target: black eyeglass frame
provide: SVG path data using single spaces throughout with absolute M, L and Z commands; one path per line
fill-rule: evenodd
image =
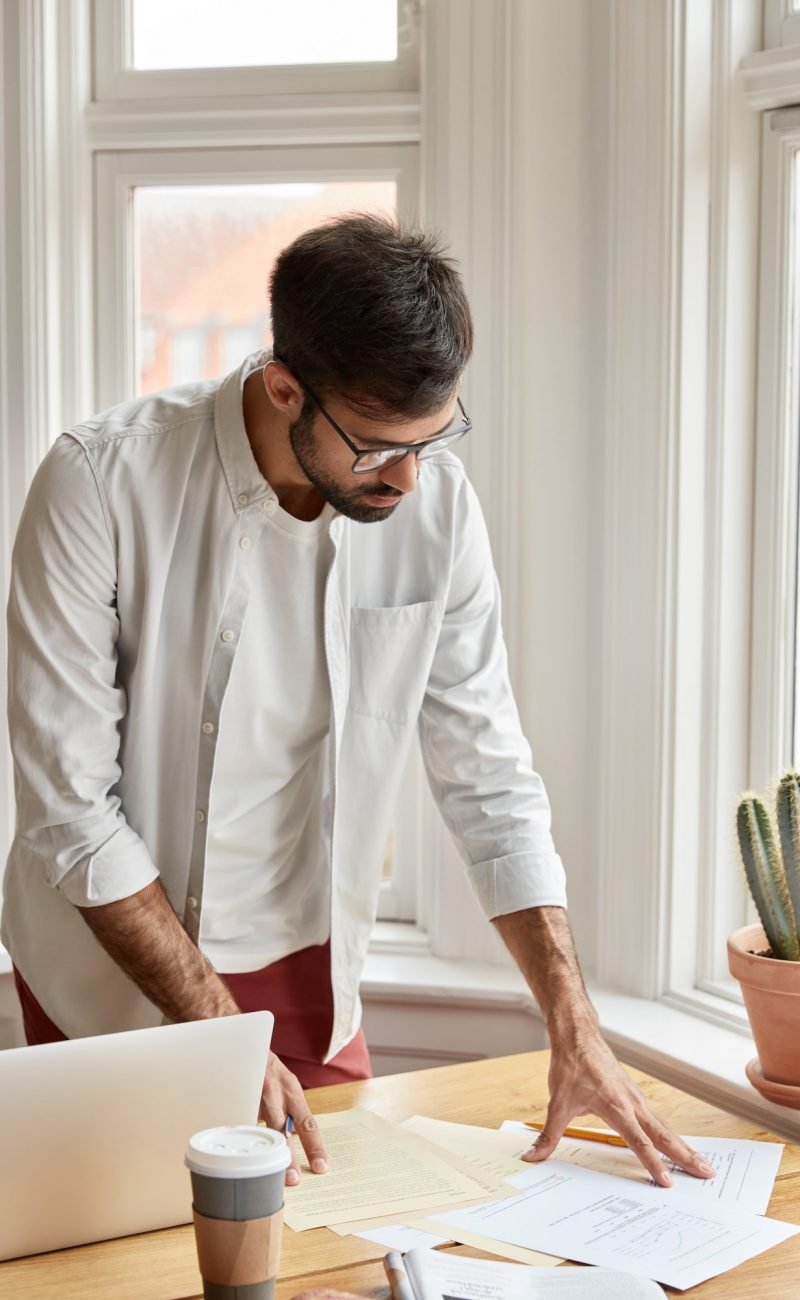
M 296 380 L 312 400 L 326 420 L 354 454 L 351 472 L 358 474 L 368 473 L 395 465 L 412 452 L 418 459 L 426 459 L 425 448 L 443 449 L 442 444 L 449 445 L 461 439 L 472 429 L 472 422 L 465 409 L 459 396 L 457 396 L 457 404 L 463 418 L 463 424 L 455 429 L 449 429 L 428 439 L 412 444 L 390 443 L 383 447 L 360 449 L 326 410 L 315 394 L 293 370 L 292 373 Z M 390 459 L 379 466 L 359 467 L 359 462 L 382 452 L 396 452 Z M 280 362 L 291 369 L 281 358 L 274 356 L 275 360 Z M 427 456 L 436 454 L 435 450 L 427 452 Z

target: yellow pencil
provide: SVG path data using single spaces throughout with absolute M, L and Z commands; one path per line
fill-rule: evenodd
M 627 1144 L 623 1138 L 616 1133 L 590 1128 L 583 1128 L 576 1126 L 569 1126 L 563 1130 L 563 1136 L 599 1142 L 620 1147 L 627 1148 Z M 531 1121 L 527 1122 L 525 1126 L 541 1131 L 545 1124 Z

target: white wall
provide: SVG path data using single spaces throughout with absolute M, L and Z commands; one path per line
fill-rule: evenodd
M 540 0 L 519 7 L 519 38 L 514 42 L 513 81 L 514 113 L 512 142 L 516 179 L 512 216 L 513 259 L 521 271 L 513 286 L 513 382 L 521 388 L 518 409 L 529 413 L 516 432 L 522 447 L 519 546 L 525 562 L 520 571 L 520 637 L 514 661 L 514 676 L 522 717 L 553 806 L 554 835 L 567 871 L 571 917 L 583 965 L 591 970 L 594 960 L 597 717 L 598 631 L 602 581 L 600 558 L 604 397 L 603 386 L 606 220 L 605 159 L 607 155 L 606 78 L 608 63 L 609 4 L 604 0 Z

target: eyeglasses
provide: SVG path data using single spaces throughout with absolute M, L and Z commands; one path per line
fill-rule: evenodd
M 472 422 L 458 396 L 457 403 L 462 418 L 459 424 L 420 442 L 408 444 L 396 443 L 373 449 L 360 449 L 325 409 L 319 400 L 298 375 L 293 371 L 295 378 L 317 407 L 325 419 L 353 452 L 355 458 L 351 468 L 353 473 L 367 473 L 393 466 L 410 454 L 414 454 L 418 460 L 425 460 L 441 452 L 463 437 L 472 429 Z M 275 356 L 274 360 L 281 361 L 280 357 Z

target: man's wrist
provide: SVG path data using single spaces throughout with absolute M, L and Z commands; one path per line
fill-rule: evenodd
M 572 1047 L 589 1039 L 599 1036 L 600 1032 L 598 1016 L 588 997 L 582 995 L 576 998 L 574 991 L 569 991 L 561 999 L 556 999 L 545 1017 L 545 1022 L 551 1046 L 555 1049 Z

